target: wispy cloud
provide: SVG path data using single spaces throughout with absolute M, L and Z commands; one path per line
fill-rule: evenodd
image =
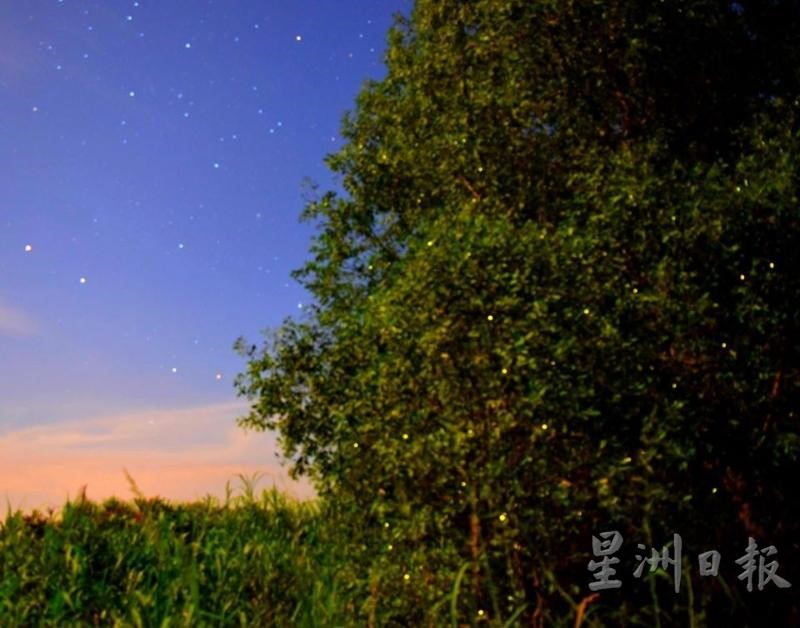
M 37 333 L 38 327 L 32 318 L 20 310 L 4 304 L 0 302 L 0 335 L 13 336 L 17 337 L 22 336 L 28 336 Z
M 314 495 L 309 483 L 292 481 L 273 453 L 277 451 L 274 434 L 245 432 L 235 424 L 235 418 L 247 412 L 247 406 L 240 402 L 173 410 L 148 410 L 49 425 L 16 429 L 0 437 L 0 497 L 10 500 L 12 508 L 60 507 L 68 496 L 75 497 L 82 486 L 87 485 L 86 496 L 99 501 L 113 495 L 127 500 L 133 496 L 123 471 L 127 469 L 145 495 L 180 501 L 201 498 L 209 494 L 224 498 L 226 481 L 236 487 L 238 474 L 263 476 L 256 489 L 273 486 L 303 499 Z

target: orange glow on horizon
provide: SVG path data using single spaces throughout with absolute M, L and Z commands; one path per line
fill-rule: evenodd
M 313 488 L 306 482 L 293 481 L 274 456 L 275 438 L 273 434 L 247 432 L 236 426 L 234 418 L 241 413 L 241 403 L 174 410 L 157 410 L 16 429 L 0 435 L 0 496 L 4 502 L 0 514 L 0 521 L 6 517 L 9 501 L 12 511 L 59 510 L 68 499 L 75 500 L 85 485 L 88 499 L 99 503 L 112 496 L 125 500 L 133 500 L 134 494 L 125 475 L 125 468 L 146 498 L 158 496 L 172 502 L 193 501 L 211 495 L 224 501 L 226 481 L 236 497 L 242 484 L 239 474 L 251 479 L 255 473 L 260 477 L 254 488 L 258 493 L 273 486 L 295 498 L 306 499 L 314 497 Z

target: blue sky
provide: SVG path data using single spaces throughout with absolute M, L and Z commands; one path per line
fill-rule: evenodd
M 37 447 L 57 471 L 67 434 L 91 434 L 90 425 L 104 424 L 117 435 L 107 451 L 97 444 L 84 459 L 109 457 L 109 464 L 123 466 L 126 447 L 121 422 L 151 426 L 153 447 L 174 441 L 175 461 L 186 455 L 192 439 L 173 423 L 168 436 L 158 433 L 158 422 L 172 412 L 192 432 L 192 411 L 206 418 L 204 430 L 231 439 L 230 428 L 248 405 L 234 394 L 233 379 L 246 365 L 231 347 L 239 335 L 258 341 L 260 331 L 298 312 L 307 295 L 288 275 L 306 259 L 313 226 L 299 223 L 305 176 L 327 189 L 335 185 L 322 159 L 340 146 L 339 124 L 365 79 L 382 77 L 386 35 L 394 13 L 410 11 L 408 0 L 310 1 L 159 1 L 17 0 L 0 4 L 0 449 L 19 446 L 20 436 L 38 428 L 52 440 Z M 88 495 L 100 470 L 87 467 Z M 273 464 L 274 456 L 264 439 L 264 464 Z M 241 464 L 258 465 L 256 447 Z M 147 453 L 146 438 L 135 451 Z M 0 468 L 0 479 L 14 471 Z M 13 496 L 25 493 L 20 483 Z

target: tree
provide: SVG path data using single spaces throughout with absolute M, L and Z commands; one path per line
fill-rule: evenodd
M 614 526 L 635 547 L 635 539 L 659 547 L 677 531 L 699 552 L 714 546 L 731 556 L 753 535 L 787 553 L 797 552 L 798 506 L 791 480 L 800 452 L 797 412 L 800 391 L 800 212 L 798 208 L 799 8 L 796 2 L 677 1 L 668 3 L 481 0 L 473 2 L 418 0 L 409 19 L 399 18 L 389 37 L 386 79 L 366 84 L 342 127 L 347 144 L 327 162 L 342 178 L 346 196 L 327 193 L 309 203 L 302 216 L 319 224 L 310 261 L 295 274 L 316 298 L 304 319 L 288 319 L 262 348 L 236 342 L 248 365 L 236 387 L 254 403 L 240 425 L 277 431 L 295 474 L 310 474 L 342 535 L 343 577 L 355 613 L 377 625 L 437 625 L 447 620 L 570 623 L 587 608 L 591 535 Z M 737 612 L 786 620 L 800 612 L 789 596 L 728 601 L 721 579 L 695 578 L 693 600 L 673 594 L 670 583 L 626 579 L 622 592 L 593 602 L 591 614 L 612 622 L 717 622 Z M 720 576 L 736 589 L 733 564 Z M 788 561 L 780 573 L 798 580 Z

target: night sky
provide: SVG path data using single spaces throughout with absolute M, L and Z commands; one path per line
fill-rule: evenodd
M 395 12 L 409 12 L 409 0 L 155 1 L 14 0 L 0 3 L 0 498 L 16 505 L 60 504 L 85 483 L 89 498 L 129 492 L 121 469 L 127 467 L 144 492 L 182 500 L 220 491 L 231 474 L 263 471 L 283 487 L 272 435 L 244 433 L 234 419 L 246 413 L 247 401 L 236 397 L 232 379 L 246 364 L 231 348 L 238 335 L 260 344 L 260 331 L 300 311 L 308 296 L 288 274 L 306 260 L 313 226 L 299 223 L 306 176 L 328 189 L 337 187 L 322 158 L 340 147 L 339 125 L 366 78 L 382 78 L 386 35 Z

